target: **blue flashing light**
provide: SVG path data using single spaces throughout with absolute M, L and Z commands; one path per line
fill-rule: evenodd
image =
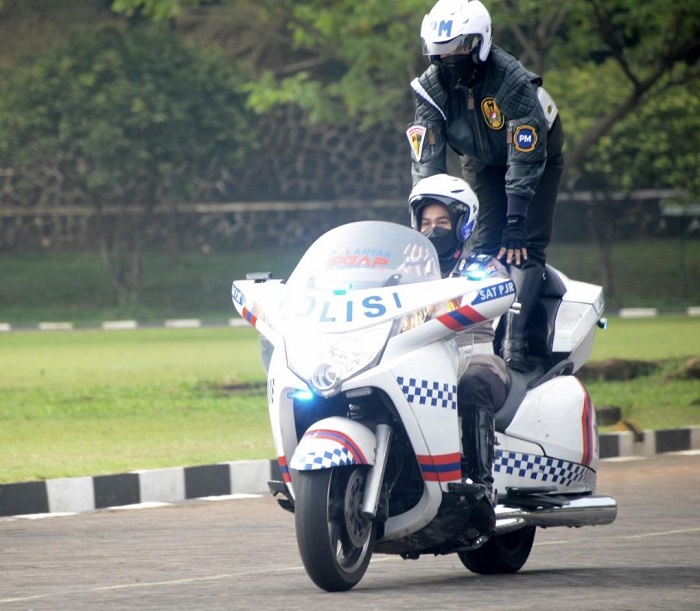
M 479 281 L 489 277 L 490 274 L 488 270 L 478 268 L 472 269 L 473 268 L 468 268 L 465 275 L 471 280 L 475 281 Z
M 289 398 L 300 401 L 305 402 L 311 401 L 314 397 L 314 394 L 310 390 L 306 389 L 295 389 L 288 394 Z

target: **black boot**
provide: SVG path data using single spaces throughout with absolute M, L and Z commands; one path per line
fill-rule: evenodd
M 493 500 L 493 485 L 494 481 L 492 472 L 494 456 L 495 430 L 494 417 L 490 411 L 485 409 L 478 409 L 474 417 L 475 424 L 474 436 L 472 442 L 473 446 L 470 474 L 470 479 L 477 485 L 483 486 L 487 497 Z
M 496 501 L 493 487 L 494 481 L 492 472 L 494 456 L 495 430 L 494 416 L 489 409 L 478 409 L 473 417 L 474 427 L 474 436 L 472 440 L 472 455 L 470 477 L 474 485 L 482 489 L 484 493 L 475 509 L 474 518 L 475 523 L 482 534 L 490 535 L 495 527 L 495 513 L 494 508 Z
M 522 305 L 519 314 L 510 312 L 506 314 L 506 324 L 501 353 L 502 357 L 510 368 L 520 372 L 525 372 L 529 371 L 528 352 L 528 324 L 538 299 L 544 279 L 544 268 L 538 265 L 522 269 L 514 267 L 510 267 L 510 273 L 516 289 L 516 299 Z
M 478 501 L 483 497 L 491 498 L 493 491 L 492 465 L 493 461 L 494 425 L 493 416 L 489 410 L 475 410 L 462 420 L 462 445 L 464 453 L 461 459 L 462 480 L 459 489 Z M 479 414 L 483 414 L 484 426 L 480 425 L 480 418 Z

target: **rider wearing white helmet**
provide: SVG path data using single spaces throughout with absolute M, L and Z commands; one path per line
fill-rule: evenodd
M 439 174 L 424 179 L 415 185 L 409 197 L 409 209 L 412 227 L 427 236 L 434 245 L 439 256 L 443 275 L 452 272 L 474 230 L 479 208 L 478 198 L 469 185 L 462 179 L 444 174 Z M 429 223 L 422 213 L 425 206 L 442 204 L 446 214 L 441 215 L 442 223 Z M 444 220 L 449 220 L 450 228 L 446 227 Z
M 412 173 L 414 185 L 423 178 L 447 172 L 447 147 L 461 155 L 464 177 L 479 197 L 481 219 L 473 240 L 474 251 L 496 256 L 512 266 L 510 270 L 522 308 L 519 315 L 507 314 L 502 354 L 512 369 L 527 371 L 529 367 L 527 349 L 527 324 L 542 286 L 546 257 L 545 250 L 550 241 L 557 194 L 564 165 L 562 156 L 563 132 L 555 104 L 541 87 L 541 79 L 524 68 L 516 58 L 492 44 L 492 24 L 488 11 L 479 0 L 439 0 L 423 20 L 421 32 L 424 53 L 432 63 L 425 72 L 411 83 L 416 96 L 416 114 L 407 131 L 412 151 Z
M 494 413 L 505 401 L 507 373 L 504 361 L 493 352 L 494 329 L 489 321 L 469 328 L 468 332 L 457 336 L 457 343 L 470 351 L 469 365 L 460 379 L 458 389 L 458 410 L 462 420 L 462 443 L 465 457 L 463 476 L 470 479 L 477 494 L 486 493 L 484 498 L 493 503 L 493 493 Z M 414 187 L 409 197 L 409 208 L 412 227 L 428 237 L 438 252 L 443 277 L 454 275 L 476 276 L 476 280 L 493 276 L 509 277 L 507 271 L 495 258 L 487 255 L 472 255 L 467 245 L 476 225 L 479 212 L 479 202 L 475 193 L 464 180 L 444 174 L 438 174 L 420 180 Z M 486 508 L 489 531 L 493 527 L 494 513 L 492 504 Z

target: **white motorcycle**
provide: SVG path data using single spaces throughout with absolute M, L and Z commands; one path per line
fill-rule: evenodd
M 604 307 L 601 287 L 572 280 L 548 266 L 537 321 L 540 354 L 528 375 L 511 372 L 507 401 L 496 414 L 496 444 L 493 474 L 497 493 L 496 526 L 490 538 L 478 530 L 478 504 L 461 476 L 462 453 L 456 391 L 464 361 L 454 337 L 479 321 L 496 320 L 515 305 L 514 284 L 509 278 L 441 278 L 437 253 L 428 239 L 414 230 L 393 223 L 370 221 L 345 224 L 324 234 L 310 247 L 286 282 L 270 279 L 268 273 L 253 274 L 232 284 L 232 299 L 239 313 L 263 335 L 263 358 L 268 370 L 267 397 L 281 479 L 268 484 L 282 506 L 294 512 L 298 547 L 306 570 L 315 584 L 328 591 L 349 590 L 363 578 L 373 553 L 397 554 L 408 560 L 427 554 L 457 553 L 463 564 L 476 573 L 514 573 L 524 565 L 531 551 L 537 527 L 602 525 L 614 522 L 618 510 L 611 497 L 594 495 L 599 454 L 595 413 L 589 395 L 574 374 L 588 358 Z

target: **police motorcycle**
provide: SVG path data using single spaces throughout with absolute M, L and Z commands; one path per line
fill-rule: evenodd
M 524 565 L 530 553 L 537 528 L 612 524 L 618 509 L 613 498 L 595 495 L 599 454 L 595 412 L 588 393 L 574 374 L 590 355 L 596 326 L 602 325 L 603 299 L 601 287 L 571 280 L 550 266 L 542 295 L 541 322 L 546 354 L 529 375 L 512 373 L 506 402 L 496 415 L 496 443 L 493 473 L 497 497 L 495 529 L 485 532 L 479 518 L 479 500 L 470 495 L 461 470 L 461 441 L 456 392 L 462 362 L 454 337 L 476 323 L 497 319 L 511 308 L 516 308 L 513 281 L 502 278 L 441 277 L 437 253 L 428 238 L 406 226 L 380 221 L 361 221 L 337 227 L 322 235 L 304 255 L 286 282 L 269 278 L 269 273 L 253 274 L 232 283 L 232 298 L 237 311 L 262 335 L 263 359 L 267 369 L 267 398 L 280 475 L 268 485 L 282 507 L 293 512 L 299 551 L 306 571 L 315 584 L 326 591 L 348 591 L 362 579 L 374 553 L 395 554 L 406 559 L 456 553 L 467 569 L 480 574 L 514 573 Z

